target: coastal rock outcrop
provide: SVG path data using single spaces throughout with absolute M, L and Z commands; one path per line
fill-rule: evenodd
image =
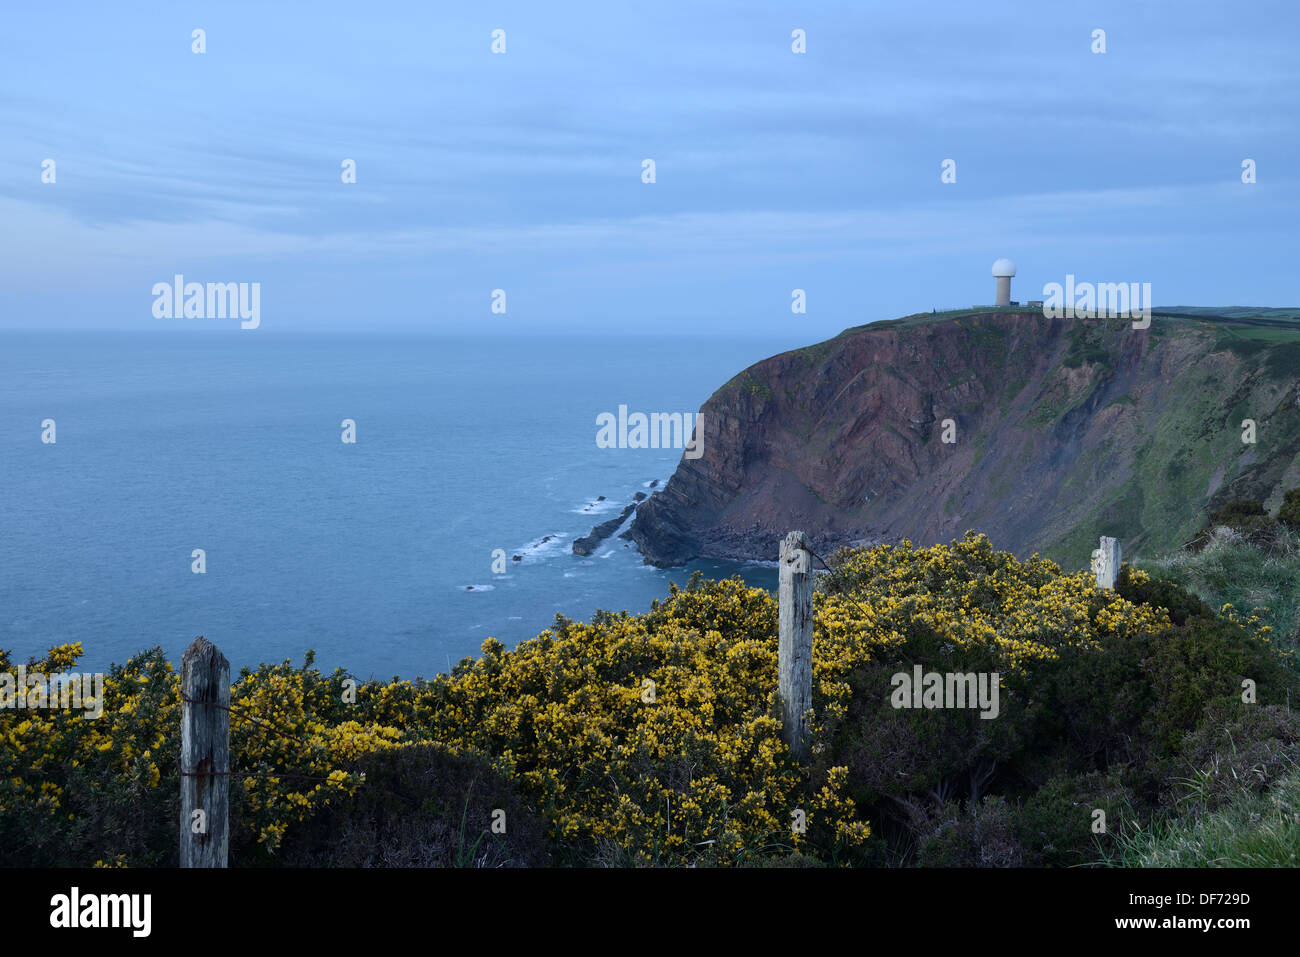
M 594 527 L 589 535 L 576 539 L 572 545 L 572 553 L 583 556 L 590 555 L 601 542 L 613 534 L 623 524 L 636 508 L 636 502 L 625 507 L 620 515 Z
M 933 317 L 929 314 L 849 329 L 834 339 L 760 361 L 725 384 L 700 408 L 707 424 L 702 457 L 682 460 L 665 487 L 640 504 L 628 534 L 651 565 L 674 566 L 701 555 L 775 561 L 783 534 L 801 528 L 822 556 L 841 544 L 909 539 L 918 544 L 946 542 L 972 528 L 987 533 L 997 546 L 1025 556 L 1035 550 L 1074 567 L 1086 564 L 1100 534 L 1122 538 L 1126 556 L 1174 548 L 1196 531 L 1204 507 L 1240 496 L 1270 501 L 1300 482 L 1300 395 L 1294 373 L 1300 366 L 1300 326 L 1292 320 L 1239 325 L 1246 320 L 1217 316 L 1155 316 L 1146 330 L 1125 319 L 1045 318 L 1042 310 L 991 310 Z M 1268 441 L 1243 445 L 1240 422 L 1246 414 L 1267 426 Z

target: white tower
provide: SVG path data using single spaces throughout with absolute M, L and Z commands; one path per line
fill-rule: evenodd
M 992 274 L 996 279 L 996 294 L 995 305 L 1001 306 L 1010 305 L 1010 279 L 1016 275 L 1016 266 L 1010 259 L 1000 258 L 993 263 Z

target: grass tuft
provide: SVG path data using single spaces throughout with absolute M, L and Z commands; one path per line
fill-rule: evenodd
M 1219 608 L 1227 602 L 1242 612 L 1256 613 L 1273 631 L 1280 644 L 1290 649 L 1300 648 L 1300 532 L 1282 527 L 1274 533 L 1267 547 L 1255 542 L 1241 532 L 1225 525 L 1211 529 L 1206 546 L 1199 552 L 1181 551 L 1159 559 L 1140 561 L 1136 564 L 1154 577 L 1169 579 L 1196 593 L 1212 607 Z

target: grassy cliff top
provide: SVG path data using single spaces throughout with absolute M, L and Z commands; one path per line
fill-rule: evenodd
M 1153 335 L 1172 328 L 1200 329 L 1216 329 L 1220 340 L 1253 340 L 1265 342 L 1291 342 L 1300 332 L 1300 307 L 1253 307 L 1237 306 L 1219 307 L 1174 306 L 1152 308 Z M 906 329 L 988 316 L 1018 316 L 1027 319 L 1042 318 L 1042 307 L 1014 306 L 981 306 L 932 312 L 923 312 L 886 320 L 877 320 L 848 328 L 833 337 L 790 352 L 812 357 L 824 355 L 835 342 L 861 333 L 887 329 Z
M 1247 326 L 1276 327 L 1300 330 L 1300 307 L 1204 307 L 1172 306 L 1152 308 L 1152 317 L 1165 320 Z M 1021 306 L 976 306 L 967 308 L 914 314 L 893 319 L 876 321 L 846 329 L 839 336 L 880 328 L 903 328 L 988 315 L 1021 315 L 1034 318 L 1042 315 L 1041 307 Z

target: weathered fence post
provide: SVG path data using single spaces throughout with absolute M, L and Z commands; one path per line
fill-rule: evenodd
M 1122 552 L 1120 543 L 1116 538 L 1101 536 L 1100 541 L 1100 547 L 1092 553 L 1091 570 L 1095 573 L 1098 587 L 1107 590 L 1113 590 L 1120 569 Z
M 182 660 L 181 778 L 180 839 L 179 865 L 183 868 L 226 867 L 228 854 L 229 763 L 229 732 L 230 670 L 228 661 L 214 645 L 200 635 L 187 647 Z
M 801 761 L 808 756 L 809 730 L 807 715 L 812 705 L 813 576 L 804 532 L 792 530 L 781 542 L 779 561 L 779 635 L 778 658 L 779 673 L 778 690 L 781 702 L 784 737 L 793 754 Z

